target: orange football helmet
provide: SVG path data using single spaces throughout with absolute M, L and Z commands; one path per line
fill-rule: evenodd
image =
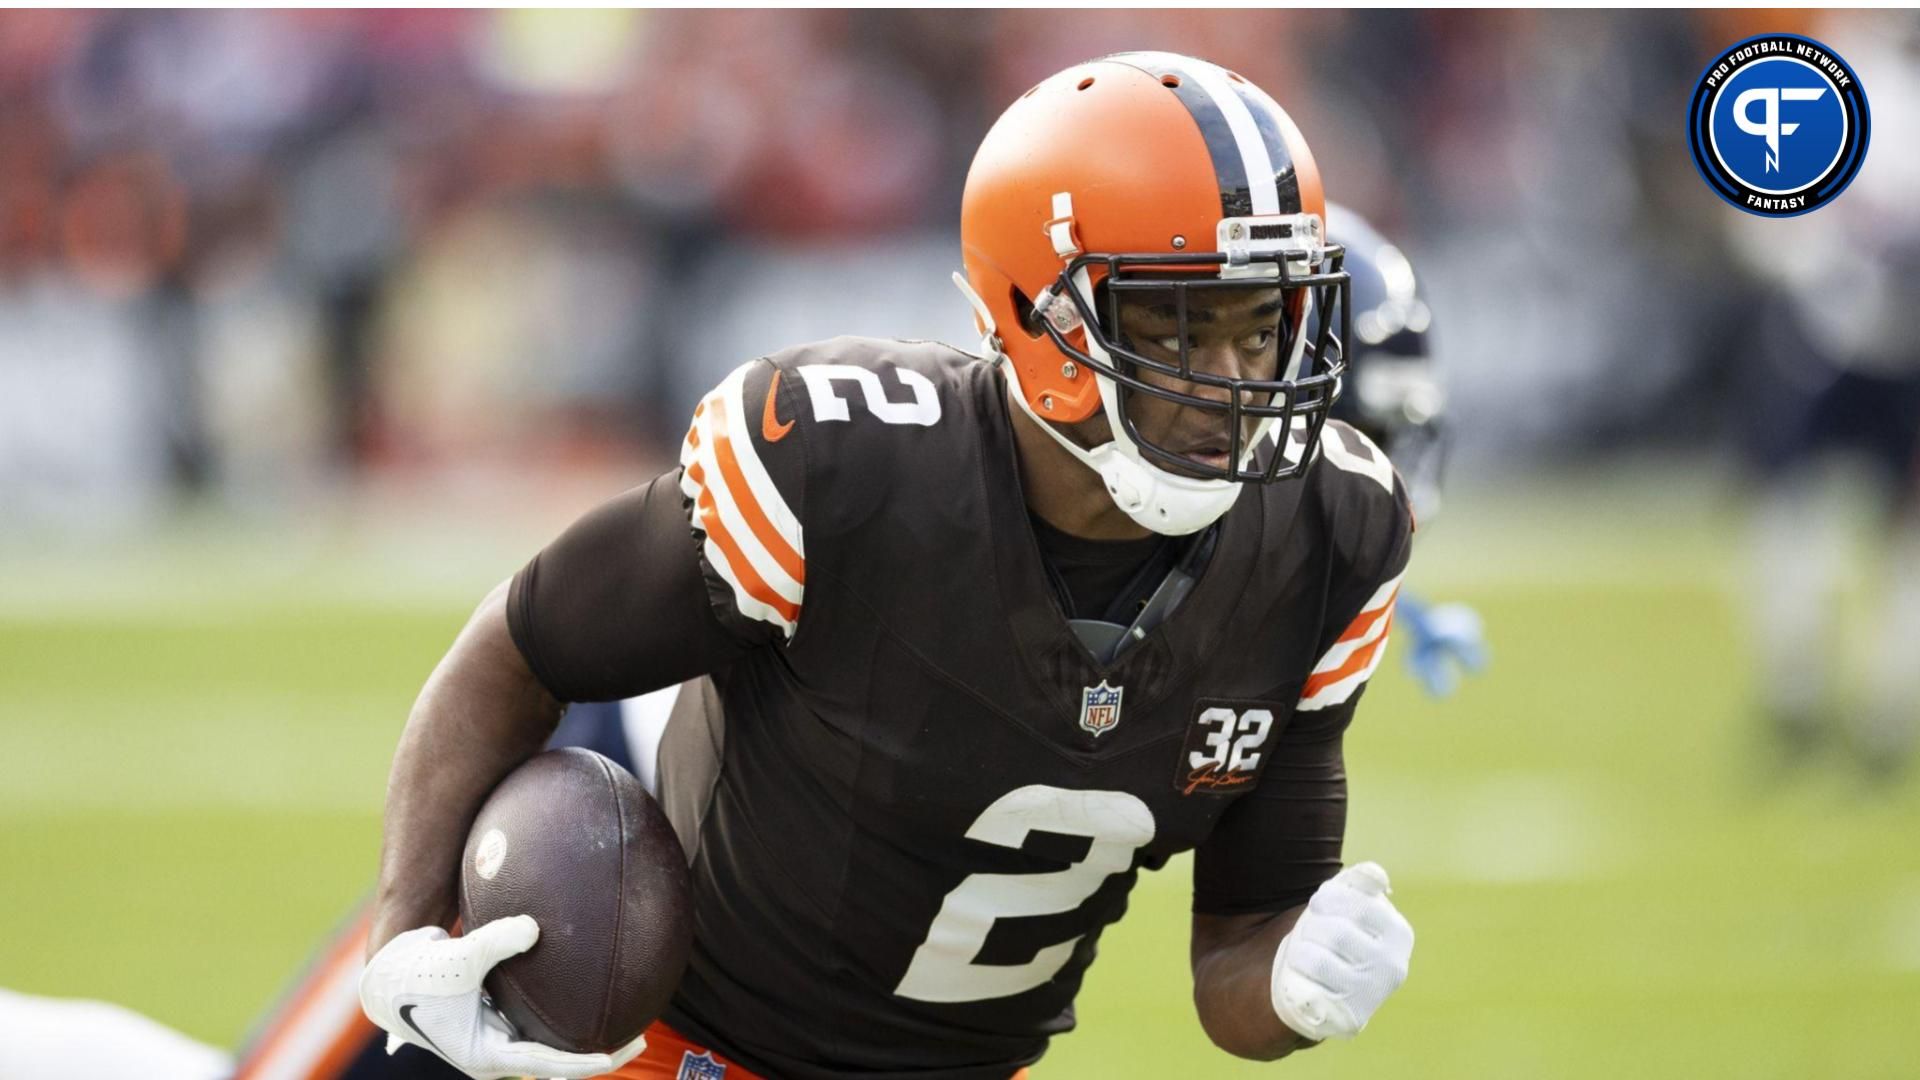
M 1136 51 L 1076 65 L 1039 83 L 1008 108 L 985 137 L 970 168 L 963 199 L 962 236 L 967 289 L 989 349 L 1003 356 L 1023 407 L 1041 421 L 1080 422 L 1104 408 L 1114 432 L 1113 445 L 1087 452 L 1045 427 L 1105 478 L 1122 508 L 1156 531 L 1191 531 L 1217 518 L 1238 494 L 1238 481 L 1270 481 L 1301 475 L 1338 389 L 1346 329 L 1347 283 L 1339 248 L 1325 242 L 1325 199 L 1314 159 L 1295 125 L 1268 95 L 1238 75 L 1205 61 L 1169 53 Z M 1271 380 L 1239 379 L 1193 370 L 1183 332 L 1177 365 L 1140 354 L 1118 331 L 1118 303 L 1128 291 L 1172 293 L 1183 325 L 1192 289 L 1281 289 L 1280 369 Z M 1220 415 L 1233 435 L 1225 467 L 1204 466 L 1144 439 L 1127 415 L 1127 397 L 1148 393 Z M 1212 397 L 1174 391 L 1136 377 L 1143 368 L 1217 390 Z M 1268 436 L 1282 449 L 1261 464 L 1254 453 Z M 1241 439 L 1242 418 L 1259 419 L 1254 438 Z M 1317 310 L 1317 333 L 1308 341 L 1309 314 Z

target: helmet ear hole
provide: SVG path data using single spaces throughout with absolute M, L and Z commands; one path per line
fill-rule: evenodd
M 1030 340 L 1038 340 L 1046 335 L 1032 301 L 1015 285 L 1011 290 L 1011 300 L 1016 314 L 1019 327 Z

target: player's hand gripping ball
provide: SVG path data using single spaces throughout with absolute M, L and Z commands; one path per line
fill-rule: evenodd
M 690 886 L 685 854 L 662 810 L 633 775 L 600 754 L 577 747 L 546 752 L 526 762 L 501 782 L 478 813 L 469 833 L 460 882 L 460 910 L 465 927 L 478 928 L 521 914 L 531 915 L 541 927 L 537 945 L 500 963 L 485 979 L 492 1002 L 524 1037 L 575 1053 L 606 1053 L 629 1044 L 664 1010 L 683 974 L 691 948 Z
M 527 951 L 540 936 L 535 920 L 522 916 L 494 922 L 456 939 L 439 927 L 420 928 L 397 935 L 376 954 L 362 973 L 359 993 L 368 1018 L 390 1034 L 386 1050 L 391 1054 L 406 1042 L 432 1052 L 474 1080 L 501 1080 L 520 1077 L 588 1078 L 615 1070 L 645 1049 L 643 1037 L 611 1054 L 575 1054 L 521 1039 L 481 995 L 486 973 L 504 959 Z
M 598 754 L 576 748 L 542 753 L 515 770 L 489 795 L 469 833 L 458 892 L 465 935 L 453 938 L 438 926 L 418 929 L 394 937 L 369 963 L 361 979 L 361 1002 L 371 1020 L 390 1033 L 389 1053 L 405 1041 L 428 1049 L 476 1080 L 521 1076 L 584 1078 L 610 1073 L 645 1049 L 642 1033 L 664 1008 L 683 974 L 691 944 L 689 884 L 684 854 L 663 812 L 632 775 Z
M 1309 1040 L 1349 1039 L 1358 1034 L 1389 995 L 1405 982 L 1414 941 L 1412 927 L 1387 898 L 1391 887 L 1385 870 L 1368 861 L 1348 868 L 1318 888 L 1295 926 L 1280 943 L 1272 969 L 1271 993 L 1274 1010 L 1288 1027 Z

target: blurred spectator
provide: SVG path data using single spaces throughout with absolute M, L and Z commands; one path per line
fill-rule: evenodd
M 1330 191 L 1387 226 L 1425 266 L 1448 333 L 1463 468 L 1484 470 L 1602 447 L 1716 445 L 1744 385 L 1748 350 L 1733 343 L 1754 298 L 1782 288 L 1763 261 L 1731 258 L 1744 225 L 1691 175 L 1677 111 L 1703 56 L 1752 30 L 1802 28 L 1791 13 L 1154 11 L 336 11 L 0 11 L 0 381 L 0 500 L 39 516 L 95 507 L 134 520 L 193 490 L 264 506 L 376 470 L 569 459 L 596 446 L 664 453 L 699 385 L 764 344 L 845 331 L 970 339 L 966 309 L 945 283 L 966 164 L 987 124 L 1035 79 L 1077 58 L 1144 46 L 1207 55 L 1272 89 L 1312 138 Z M 1910 149 L 1883 137 L 1848 198 L 1813 218 L 1816 232 L 1857 236 L 1886 215 L 1906 213 Z M 1836 13 L 1818 25 L 1852 42 L 1878 112 L 1915 66 L 1880 25 L 1912 26 L 1913 16 Z M 1900 305 L 1898 255 L 1877 234 L 1853 251 L 1853 302 Z
M 1737 396 L 1747 421 L 1744 440 L 1761 489 L 1754 521 L 1750 610 L 1762 711 L 1782 765 L 1803 765 L 1828 748 L 1850 749 L 1876 776 L 1892 776 L 1908 763 L 1920 732 L 1920 667 L 1912 662 L 1920 631 L 1920 214 L 1912 195 L 1920 189 L 1920 149 L 1898 137 L 1873 139 L 1868 163 L 1842 199 L 1816 213 L 1781 221 L 1729 220 L 1731 251 L 1755 286 L 1742 336 L 1750 351 Z M 1809 31 L 1846 57 L 1868 86 L 1875 134 L 1911 131 L 1920 120 L 1920 21 L 1909 12 L 1832 17 Z M 1866 617 L 1848 618 L 1850 577 L 1864 568 Z

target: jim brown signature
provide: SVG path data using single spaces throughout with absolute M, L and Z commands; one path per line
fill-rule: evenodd
M 1221 790 L 1250 783 L 1257 775 L 1250 771 L 1219 771 L 1219 763 L 1210 761 L 1204 766 L 1193 770 L 1188 774 L 1186 786 L 1182 792 L 1183 795 L 1189 795 L 1199 788 L 1206 788 L 1210 790 Z

